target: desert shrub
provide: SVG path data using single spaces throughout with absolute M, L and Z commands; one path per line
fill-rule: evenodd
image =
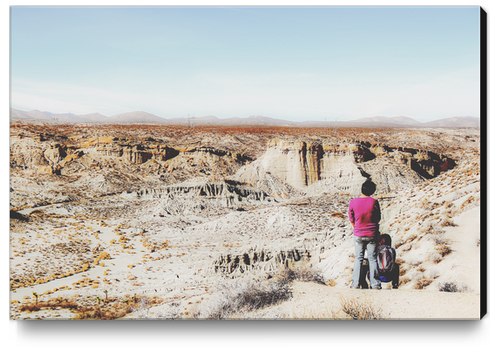
M 401 265 L 400 263 L 399 266 L 399 275 L 400 277 L 404 276 L 407 272 L 408 271 L 406 267 Z
M 67 301 L 59 302 L 55 302 L 49 301 L 49 302 L 27 303 L 20 306 L 18 310 L 28 312 L 33 312 L 38 311 L 42 309 L 63 309 L 76 310 L 79 308 L 77 304 L 72 302 Z
M 408 283 L 409 281 L 410 283 L 410 279 L 406 277 L 402 277 L 404 278 L 400 278 L 399 281 L 399 287 L 400 287 Z
M 143 319 L 148 319 L 149 317 L 149 311 L 151 307 L 151 304 L 149 300 L 148 301 L 146 297 L 143 297 L 135 303 L 130 306 L 131 307 L 131 311 L 135 313 L 138 318 Z
M 404 241 L 400 241 L 394 245 L 394 248 L 397 249 L 404 245 L 405 243 Z
M 438 245 L 448 245 L 449 243 L 448 239 L 441 237 L 435 237 L 434 240 L 435 244 Z
M 417 281 L 414 287 L 414 289 L 423 289 L 429 285 L 433 282 L 433 279 L 425 278 L 425 277 L 418 280 Z
M 438 253 L 434 253 L 430 254 L 428 259 L 432 261 L 433 263 L 437 264 L 441 262 L 442 260 L 442 256 Z
M 146 304 L 145 310 L 149 309 L 151 305 L 157 303 L 157 298 L 143 297 L 139 298 L 136 304 L 136 297 L 131 300 L 124 300 L 116 298 L 111 298 L 104 300 L 99 299 L 95 302 L 92 300 L 76 300 L 76 302 L 71 298 L 65 298 L 59 297 L 46 301 L 41 301 L 37 303 L 28 303 L 24 304 L 19 307 L 19 311 L 31 312 L 38 311 L 42 309 L 69 309 L 74 315 L 73 319 L 78 320 L 112 320 L 122 318 L 135 310 L 142 310 L 140 303 Z
M 412 234 L 405 240 L 407 241 L 404 241 L 409 243 L 414 241 L 418 236 L 414 234 Z
M 342 311 L 348 315 L 351 319 L 356 320 L 379 320 L 383 319 L 382 312 L 381 308 L 377 308 L 373 307 L 371 303 L 361 301 L 358 299 L 353 299 L 347 300 L 341 296 L 341 305 Z
M 200 307 L 195 314 L 195 318 L 208 319 L 227 319 L 232 315 L 242 311 L 251 311 L 270 306 L 291 298 L 292 294 L 290 286 L 291 278 L 290 273 L 283 273 L 269 281 L 261 282 L 238 280 L 220 285 L 216 293 L 207 303 L 205 307 Z
M 438 287 L 439 291 L 444 292 L 467 292 L 468 290 L 467 286 L 464 283 L 459 286 L 456 283 L 452 282 L 443 282 L 438 285 Z
M 439 291 L 446 292 L 458 292 L 457 286 L 455 283 L 451 282 L 446 282 L 439 284 Z
M 456 227 L 457 225 L 452 221 L 448 219 L 443 220 L 441 226 L 444 227 Z
M 281 277 L 285 277 L 284 281 L 285 280 L 291 282 L 295 280 L 306 282 L 313 282 L 321 284 L 326 284 L 323 277 L 322 273 L 318 269 L 302 267 L 303 268 L 291 269 L 286 269 L 281 272 L 276 276 Z
M 438 226 L 434 228 L 432 232 L 433 234 L 438 235 L 444 234 L 446 231 L 440 227 L 438 227 Z
M 445 245 L 440 245 L 437 247 L 439 254 L 443 257 L 451 253 L 452 251 L 452 250 L 448 245 L 444 244 Z

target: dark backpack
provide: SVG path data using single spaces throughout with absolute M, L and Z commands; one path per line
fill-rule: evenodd
M 392 272 L 395 267 L 396 254 L 394 249 L 387 245 L 383 245 L 378 248 L 377 262 L 378 264 L 378 271 L 379 275 L 387 274 Z

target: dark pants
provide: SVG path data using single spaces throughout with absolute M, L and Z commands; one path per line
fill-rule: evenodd
M 367 259 L 364 259 L 363 262 L 361 270 L 361 274 L 360 285 L 362 289 L 369 289 L 369 282 L 370 276 L 369 267 L 369 263 Z M 392 287 L 396 289 L 397 287 L 398 289 L 399 281 L 399 265 L 395 263 L 395 267 L 391 273 L 387 274 L 384 275 L 385 279 L 381 279 L 380 281 L 384 283 L 392 282 Z

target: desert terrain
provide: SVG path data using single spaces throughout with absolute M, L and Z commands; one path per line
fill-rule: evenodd
M 242 126 L 204 126 L 129 124 L 56 124 L 16 120 L 10 122 L 10 318 L 14 320 L 39 319 L 480 319 L 480 132 L 479 128 L 362 128 Z M 354 251 L 351 226 L 347 216 L 348 202 L 360 194 L 360 186 L 368 177 L 378 185 L 374 197 L 380 201 L 382 211 L 381 232 L 391 234 L 400 268 L 400 288 L 395 290 L 385 283 L 381 291 L 350 289 Z

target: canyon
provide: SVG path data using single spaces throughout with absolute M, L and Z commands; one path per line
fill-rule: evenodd
M 360 186 L 368 178 L 377 184 L 376 196 L 382 207 L 381 231 L 392 235 L 402 273 L 400 291 L 438 291 L 448 282 L 465 289 L 460 295 L 480 295 L 480 267 L 472 266 L 480 260 L 480 228 L 474 224 L 480 218 L 480 130 L 473 128 L 303 128 L 255 126 L 204 126 L 105 124 L 45 124 L 12 120 L 10 126 L 10 319 L 73 319 L 73 311 L 47 309 L 32 313 L 21 309 L 28 302 L 68 299 L 92 307 L 104 297 L 120 302 L 138 297 L 151 301 L 146 318 L 171 319 L 198 318 L 219 291 L 219 284 L 248 280 L 266 282 L 285 269 L 313 269 L 328 287 L 340 289 L 349 287 L 353 260 L 352 231 L 346 214 L 349 201 L 360 194 Z M 457 234 L 467 226 L 467 242 Z M 120 318 L 135 318 L 134 313 Z

